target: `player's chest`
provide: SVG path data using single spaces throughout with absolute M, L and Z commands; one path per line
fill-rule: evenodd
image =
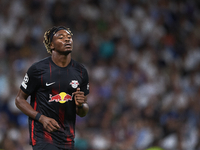
M 82 74 L 79 70 L 71 69 L 65 69 L 67 70 L 61 69 L 53 69 L 49 72 L 44 73 L 41 77 L 41 84 L 43 89 L 46 90 L 54 90 L 59 92 L 61 91 L 65 91 L 70 93 L 76 91 L 76 89 L 78 86 L 79 88 L 82 83 Z

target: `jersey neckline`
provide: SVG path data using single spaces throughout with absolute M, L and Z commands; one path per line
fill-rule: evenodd
M 71 67 L 72 61 L 72 59 L 71 59 L 69 64 L 65 67 L 61 67 L 57 65 L 53 62 L 51 55 L 49 58 L 52 64 L 56 67 L 63 69 L 68 68 L 70 65 Z

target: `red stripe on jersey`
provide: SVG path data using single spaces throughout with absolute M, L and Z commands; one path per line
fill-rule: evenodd
M 73 136 L 73 138 L 75 138 L 73 125 L 70 124 L 70 132 Z
M 60 90 L 60 80 L 59 82 L 59 92 Z M 59 70 L 59 77 L 60 75 L 60 68 Z
M 50 133 L 46 131 L 44 131 L 44 135 L 45 141 L 47 141 L 49 143 L 53 143 L 52 136 L 51 138 L 51 133 Z
M 72 125 L 70 124 L 69 123 L 70 133 L 72 135 L 73 135 L 73 139 L 75 137 L 74 133 L 74 129 Z M 67 136 L 67 141 L 70 142 L 70 146 L 72 143 L 72 139 L 70 138 L 71 136 Z
M 63 107 L 61 106 L 60 105 L 59 112 L 59 120 L 61 123 L 64 128 L 64 118 L 65 112 Z
M 34 122 L 36 121 L 32 120 L 31 127 L 31 135 L 32 145 L 36 145 L 36 139 L 34 137 Z M 35 111 L 37 106 L 36 97 L 35 99 L 34 105 L 34 109 Z
M 53 89 L 52 90 L 52 95 L 60 94 L 59 93 L 59 92 Z
M 50 75 L 50 79 L 51 77 L 51 63 L 49 63 Z

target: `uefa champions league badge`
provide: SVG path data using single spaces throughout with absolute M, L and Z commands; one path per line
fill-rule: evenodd
M 77 88 L 79 84 L 77 80 L 72 80 L 70 83 L 70 84 L 72 87 L 73 88 Z
M 27 88 L 27 84 L 29 80 L 28 74 L 26 73 L 22 83 L 21 85 L 24 87 L 25 90 Z

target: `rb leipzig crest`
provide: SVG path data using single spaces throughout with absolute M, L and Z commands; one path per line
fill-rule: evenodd
M 70 83 L 70 84 L 72 87 L 73 88 L 77 88 L 79 84 L 77 80 L 72 80 Z

